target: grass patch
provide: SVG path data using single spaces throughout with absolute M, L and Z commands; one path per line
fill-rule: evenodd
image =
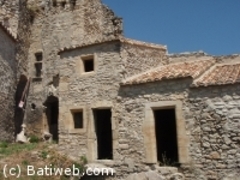
M 31 176 L 27 176 L 27 167 L 32 165 L 36 171 L 39 168 L 43 168 L 46 166 L 54 168 L 61 168 L 65 169 L 68 168 L 73 167 L 73 165 L 81 171 L 85 171 L 84 167 L 87 162 L 87 160 L 85 156 L 79 158 L 75 160 L 70 159 L 65 155 L 61 154 L 54 148 L 58 146 L 57 145 L 42 143 L 17 144 L 13 144 L 2 142 L 0 145 L 0 151 L 1 161 L 8 164 L 9 167 L 16 167 L 16 165 L 20 165 L 21 169 L 21 175 L 19 180 L 69 180 L 69 177 L 65 176 L 36 176 L 38 175 Z M 2 170 L 0 170 L 0 180 L 5 179 L 4 175 Z M 17 177 L 9 177 L 8 180 L 15 180 Z
M 1 157 L 7 156 L 17 153 L 21 152 L 25 150 L 28 151 L 32 150 L 36 148 L 37 144 L 33 143 L 29 144 L 10 144 L 2 142 L 1 144 L 0 142 L 0 153 Z

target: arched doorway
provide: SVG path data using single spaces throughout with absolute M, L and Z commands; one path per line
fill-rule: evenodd
M 45 108 L 46 106 L 45 112 L 46 114 L 48 127 L 49 133 L 51 133 L 53 137 L 53 140 L 58 142 L 58 125 L 59 109 L 59 101 L 57 97 L 53 96 L 49 96 L 45 102 L 44 103 Z

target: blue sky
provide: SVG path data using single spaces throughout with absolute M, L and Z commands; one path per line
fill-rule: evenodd
M 150 42 L 167 45 L 169 53 L 189 52 L 201 50 L 209 54 L 216 55 L 240 54 L 240 0 L 148 0 L 102 0 L 103 3 L 107 5 L 112 9 L 113 9 L 116 15 L 122 17 L 124 21 L 124 35 L 127 37 L 148 42 Z

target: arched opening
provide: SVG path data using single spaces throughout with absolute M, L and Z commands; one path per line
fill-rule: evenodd
M 26 105 L 26 99 L 28 92 L 28 80 L 26 76 L 25 75 L 21 75 L 19 79 L 19 81 L 17 85 L 17 89 L 15 95 L 15 110 L 14 117 L 15 131 L 15 135 L 21 132 L 21 126 L 23 122 L 24 116 L 24 109 Z M 19 106 L 19 104 L 21 101 L 24 102 L 24 103 L 21 109 Z
M 47 120 L 49 133 L 51 133 L 52 134 L 53 140 L 58 142 L 58 125 L 59 109 L 59 102 L 57 97 L 53 96 L 49 96 L 45 102 L 44 101 L 44 105 L 46 108 L 45 112 L 46 114 Z

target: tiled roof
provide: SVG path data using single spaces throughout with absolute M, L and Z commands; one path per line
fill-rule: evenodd
M 13 34 L 11 30 L 7 28 L 0 22 L 0 28 L 4 29 L 2 30 L 4 31 L 15 41 L 17 41 L 17 37 Z
M 129 78 L 122 82 L 122 85 L 140 84 L 143 83 L 159 81 L 166 79 L 170 79 L 183 78 L 190 77 L 194 78 L 194 79 L 198 77 L 202 74 L 215 63 L 215 60 L 211 59 L 207 60 L 195 61 L 190 61 L 175 63 L 169 64 L 164 66 L 160 66 L 158 67 L 138 75 Z
M 145 42 L 132 39 L 123 37 L 121 37 L 120 40 L 121 42 L 129 44 L 138 46 L 142 46 L 150 48 L 161 49 L 166 50 L 167 48 L 166 46 L 159 44 L 149 43 Z
M 194 81 L 192 86 L 196 87 L 201 86 L 220 85 L 226 84 L 230 84 L 239 83 L 240 81 L 240 66 L 239 62 L 238 64 L 234 63 L 236 64 L 220 64 L 215 66 L 205 73 L 199 78 L 195 80 Z
M 116 41 L 120 41 L 120 42 L 132 45 L 148 47 L 149 48 L 151 48 L 165 50 L 168 48 L 166 46 L 158 44 L 148 43 L 131 39 L 123 37 L 124 36 L 120 36 L 111 39 L 101 40 L 103 41 L 96 40 L 96 42 L 89 43 L 87 44 L 83 44 L 71 45 L 66 47 L 60 48 L 58 54 L 59 54 L 65 51 L 73 50 L 79 48 L 88 46 L 93 45 L 104 43 Z

